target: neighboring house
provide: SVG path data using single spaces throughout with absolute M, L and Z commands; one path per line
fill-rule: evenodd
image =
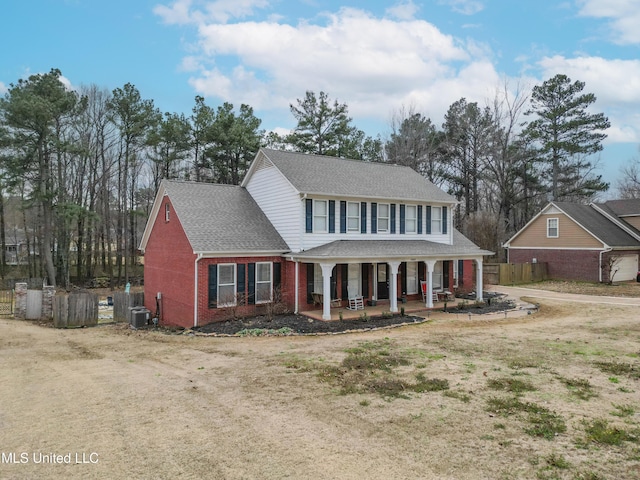
M 461 286 L 470 292 L 475 287 L 477 299 L 482 299 L 482 258 L 493 253 L 479 248 L 452 227 L 452 213 L 456 200 L 407 167 L 322 156 L 260 149 L 241 186 L 163 181 L 156 198 L 140 246 L 145 256 L 145 304 L 154 312 L 159 309 L 162 323 L 188 327 L 226 319 L 231 314 L 251 314 L 257 304 L 279 301 L 296 312 L 322 308 L 324 319 L 329 319 L 331 304 L 345 306 L 349 291 L 356 292 L 368 301 L 388 302 L 390 312 L 398 312 L 398 298 L 421 299 L 421 281 L 425 281 L 428 291 L 426 306 L 433 307 L 432 293 Z
M 597 282 L 608 282 L 610 278 L 610 270 L 614 281 L 623 281 L 635 279 L 639 268 L 640 244 L 640 199 L 635 200 L 615 200 L 597 204 L 584 205 L 562 202 L 551 202 L 526 225 L 504 244 L 508 251 L 508 262 L 513 263 L 524 263 L 547 262 L 548 272 L 551 278 Z

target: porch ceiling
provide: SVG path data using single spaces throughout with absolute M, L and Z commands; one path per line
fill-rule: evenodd
M 484 250 L 469 242 L 450 245 L 422 240 L 338 240 L 301 252 L 286 255 L 304 262 L 313 261 L 340 261 L 351 260 L 363 262 L 367 261 L 376 262 L 382 259 L 387 259 L 406 261 L 412 261 L 432 259 L 474 259 L 486 255 L 490 255 L 494 253 Z

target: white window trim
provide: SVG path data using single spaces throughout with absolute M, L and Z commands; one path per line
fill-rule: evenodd
M 547 238 L 559 238 L 559 220 L 556 216 L 552 218 L 547 218 L 547 225 L 546 234 Z M 550 225 L 552 221 L 555 221 L 555 228 L 556 234 L 554 235 L 550 235 Z
M 217 308 L 220 308 L 236 306 L 237 302 L 237 265 L 234 263 L 228 263 L 226 264 L 218 264 L 217 267 Z M 220 283 L 221 278 L 220 269 L 222 267 L 229 267 L 229 266 L 233 267 L 233 283 L 226 283 L 224 284 Z M 227 287 L 233 285 L 233 294 L 233 302 L 223 302 L 220 297 L 220 287 Z
M 442 206 L 432 206 L 431 211 L 431 234 L 442 234 Z M 435 212 L 438 211 L 438 217 L 436 220 Z
M 417 225 L 418 221 L 417 206 L 415 205 L 406 205 L 405 210 L 405 234 L 417 234 Z M 411 230 L 408 229 L 409 211 L 413 211 L 414 215 L 410 218 L 413 220 L 413 229 Z
M 256 299 L 255 303 L 257 304 L 270 303 L 273 299 L 273 262 L 256 262 L 255 273 L 255 291 Z M 258 300 L 257 296 L 258 288 L 258 284 L 269 284 L 269 299 L 265 300 Z M 258 276 L 259 265 L 269 265 L 270 273 L 268 281 L 259 281 Z
M 347 202 L 346 209 L 346 213 L 347 233 L 360 233 L 361 226 L 360 223 L 360 202 Z M 349 205 L 355 205 L 357 214 L 356 216 L 349 216 Z M 356 227 L 351 229 L 349 220 L 354 218 L 357 219 Z
M 377 213 L 377 232 L 380 233 L 389 233 L 390 231 L 390 215 L 391 211 L 390 204 L 386 203 L 380 203 L 382 204 L 378 204 Z M 381 216 L 380 213 L 380 207 L 382 206 L 386 206 L 387 208 L 387 216 Z M 385 229 L 381 229 L 380 226 L 380 219 L 386 219 L 387 221 L 387 228 Z
M 321 200 L 313 199 L 313 233 L 328 233 L 328 228 L 329 206 L 327 200 Z M 321 229 L 316 229 L 316 219 L 320 219 L 324 217 L 324 227 Z M 324 209 L 325 213 L 324 215 L 320 215 L 316 212 L 318 212 L 317 206 L 319 203 L 323 203 L 325 207 Z

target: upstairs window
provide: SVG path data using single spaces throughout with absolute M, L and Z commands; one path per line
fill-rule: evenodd
M 356 233 L 360 231 L 360 202 L 347 202 L 347 231 Z
M 442 207 L 431 207 L 431 233 L 437 234 L 442 233 Z
M 165 206 L 165 222 L 169 222 L 170 218 L 170 207 L 169 203 L 166 203 Z
M 325 200 L 314 200 L 313 207 L 313 233 L 326 233 L 328 230 L 328 202 Z
M 547 221 L 547 237 L 550 238 L 558 238 L 559 234 L 558 222 L 558 218 L 548 218 Z
M 389 226 L 390 204 L 378 204 L 377 211 L 377 232 L 384 233 L 389 232 Z
M 407 205 L 405 212 L 405 232 L 409 234 L 412 233 L 414 234 L 417 233 L 417 206 L 413 205 Z

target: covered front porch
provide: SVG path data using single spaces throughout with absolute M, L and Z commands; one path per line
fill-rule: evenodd
M 431 309 L 439 303 L 443 304 L 442 299 L 437 296 L 438 292 L 448 292 L 451 297 L 458 285 L 456 270 L 460 269 L 463 262 L 468 263 L 467 272 L 474 271 L 474 278 L 465 285 L 465 291 L 476 291 L 475 299 L 482 302 L 482 256 L 491 253 L 480 249 L 473 244 L 449 245 L 419 240 L 381 241 L 368 240 L 341 240 L 289 256 L 295 262 L 296 282 L 295 312 L 324 320 L 338 319 L 342 311 L 342 318 L 357 318 L 366 312 L 368 316 L 381 315 L 384 311 L 395 315 L 403 305 L 406 312 Z M 356 309 L 351 301 L 358 296 L 360 300 Z
M 364 309 L 356 310 L 351 310 L 345 307 L 330 307 L 330 319 L 323 318 L 324 310 L 306 310 L 298 312 L 301 314 L 315 320 L 333 321 L 338 320 L 353 320 L 362 319 L 366 313 L 366 317 L 377 317 L 386 314 L 390 314 L 390 304 L 387 302 L 383 303 L 378 303 L 374 306 L 365 304 Z M 403 309 L 405 314 L 410 315 L 418 314 L 427 315 L 430 310 L 441 310 L 444 306 L 444 301 L 433 302 L 433 306 L 428 309 L 421 300 L 411 300 L 404 303 L 399 303 L 399 309 Z M 446 303 L 452 309 L 460 299 L 455 299 Z

